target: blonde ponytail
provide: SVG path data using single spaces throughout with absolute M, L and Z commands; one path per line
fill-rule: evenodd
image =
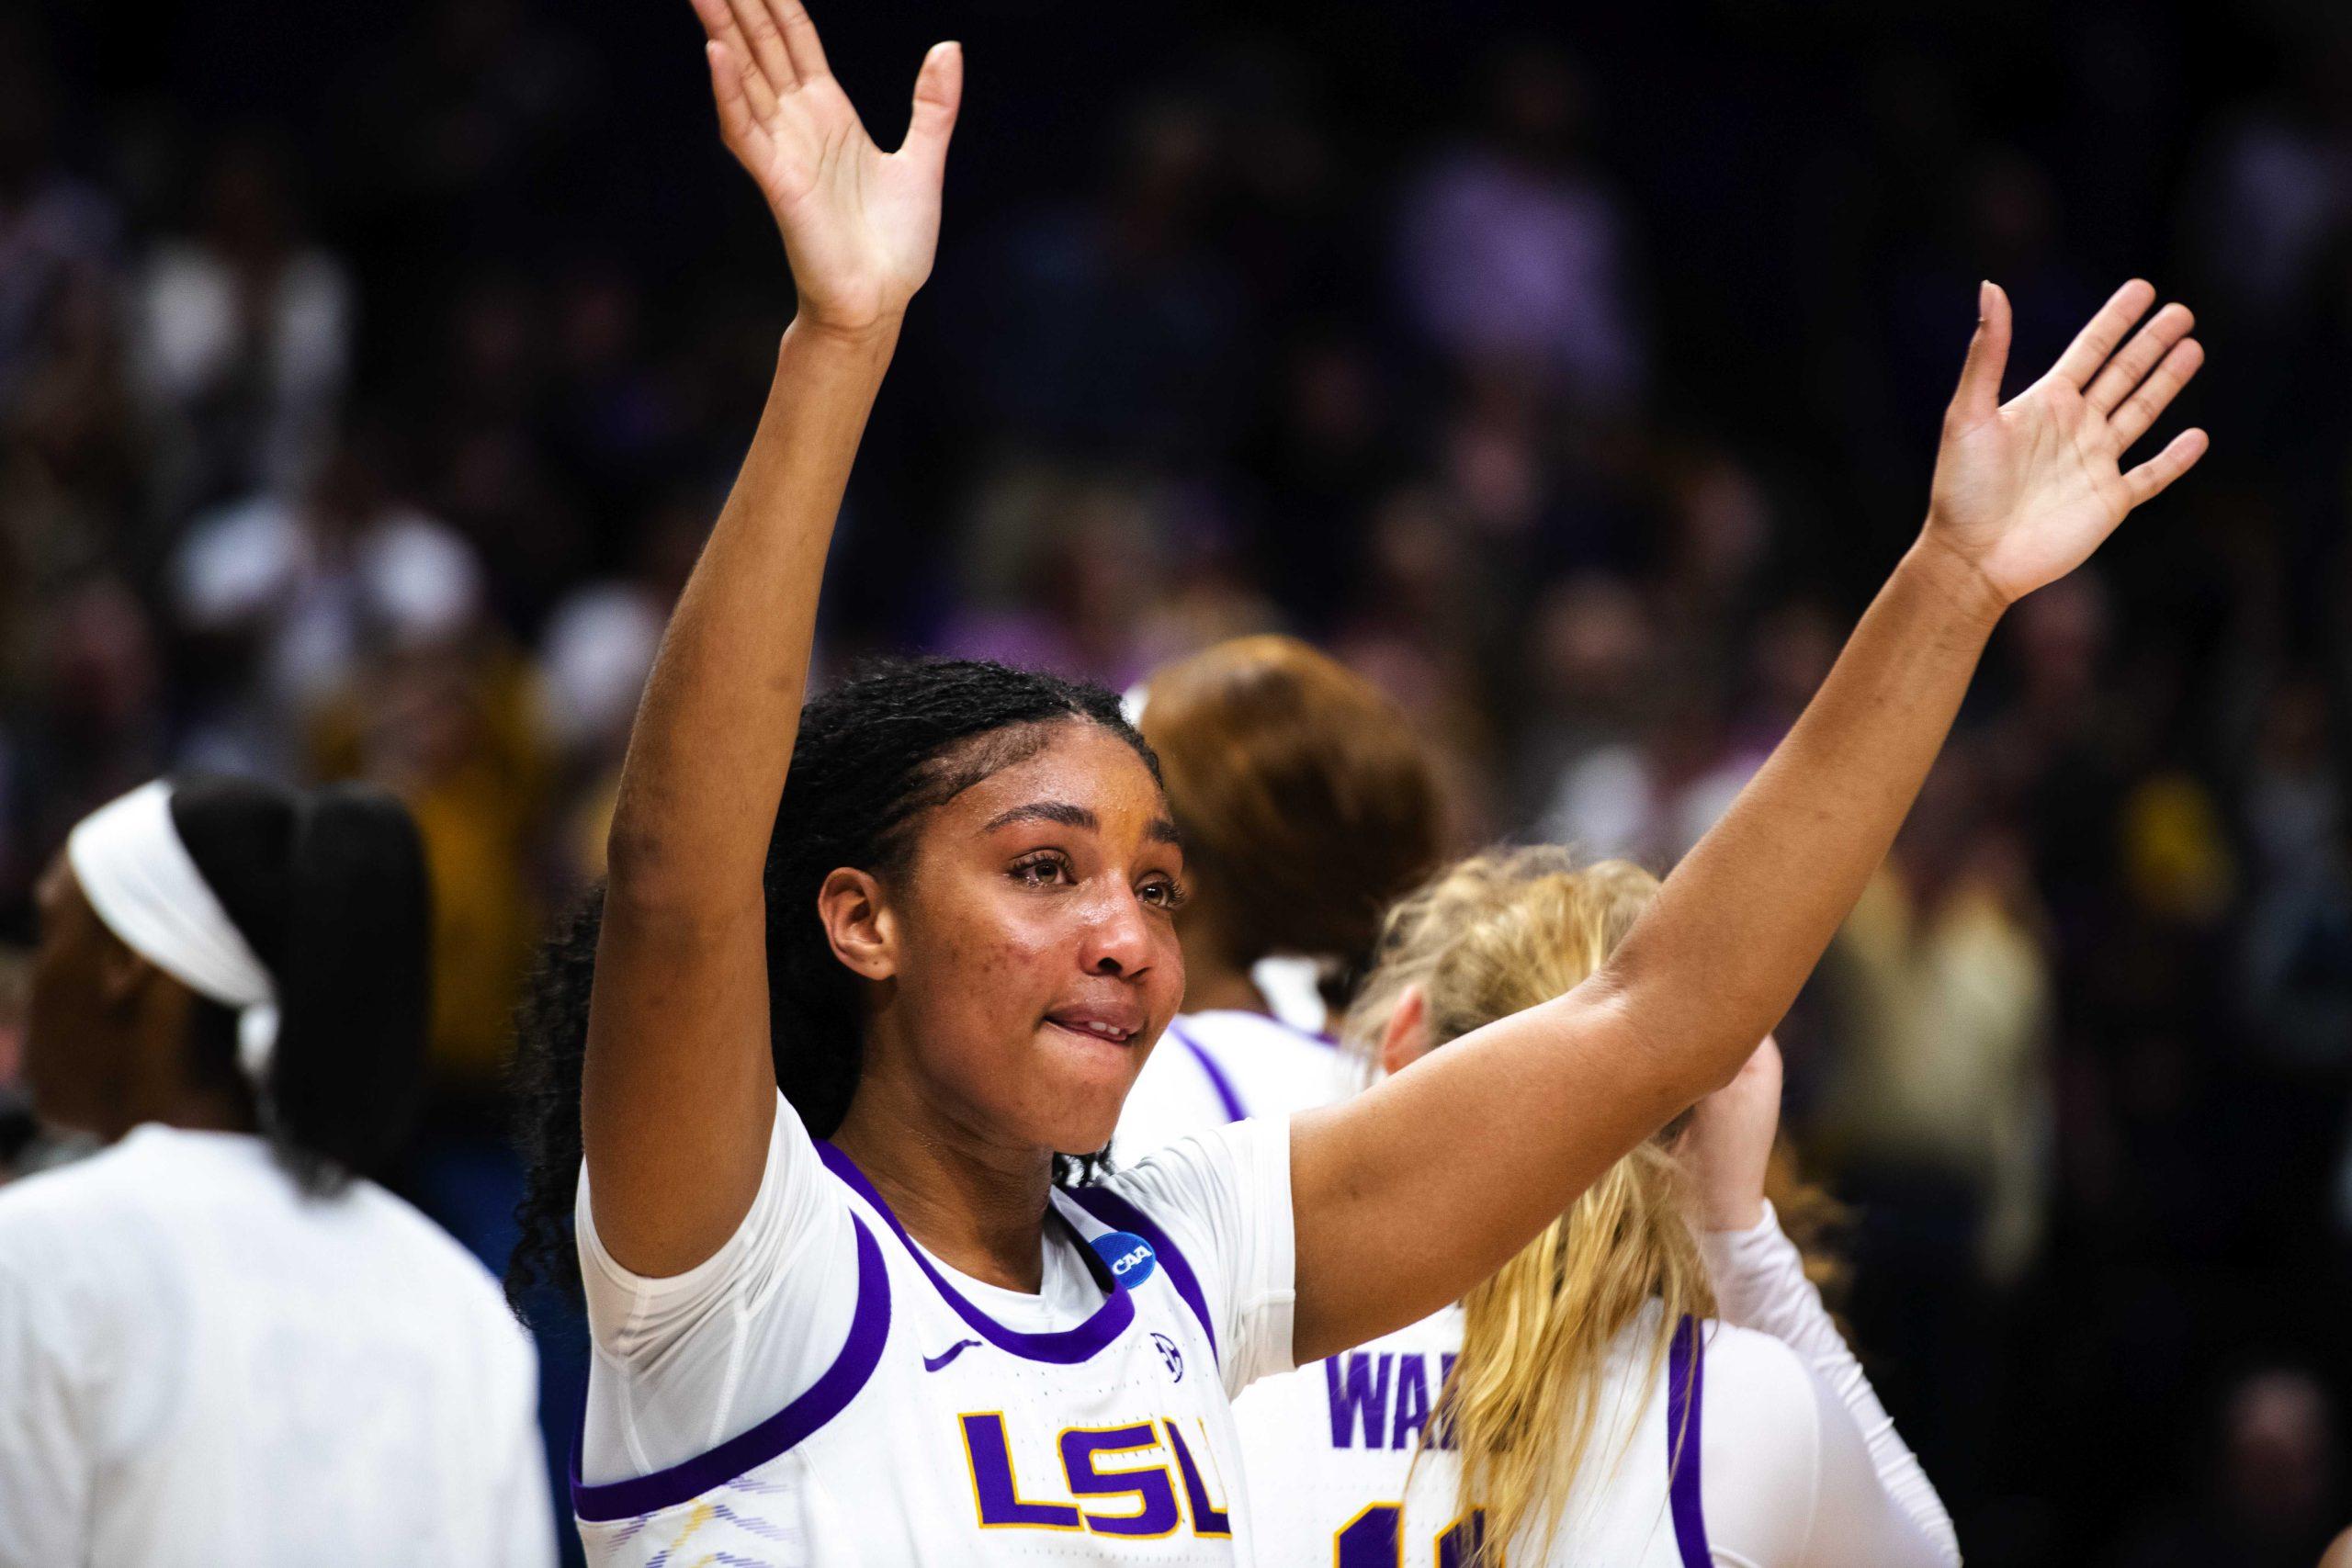
M 1494 1555 L 1525 1530 L 1548 1546 L 1576 1481 L 1590 1460 L 1603 1386 L 1622 1334 L 1657 1303 L 1643 1344 L 1642 1400 L 1648 1398 L 1682 1315 L 1709 1316 L 1715 1307 L 1704 1268 L 1684 1220 L 1679 1170 L 1660 1134 L 1620 1160 L 1539 1236 L 1464 1298 L 1464 1348 L 1430 1417 L 1430 1433 L 1444 1429 L 1461 1456 L 1461 1507 L 1483 1506 Z M 1361 1051 L 1375 1046 L 1407 987 L 1422 987 L 1430 1044 L 1439 1046 L 1490 1021 L 1563 995 L 1596 970 L 1657 890 L 1657 880 L 1626 862 L 1604 862 L 1578 869 L 1560 849 L 1490 852 L 1461 863 L 1399 904 L 1387 919 L 1377 962 L 1349 1012 L 1348 1039 Z M 1678 1454 L 1685 1433 L 1668 1434 Z

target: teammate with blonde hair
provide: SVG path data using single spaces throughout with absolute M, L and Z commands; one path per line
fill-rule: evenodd
M 1950 1521 L 1824 1309 L 1762 1192 L 1778 1121 L 1781 1063 L 1769 1038 L 1733 1082 L 1619 1160 L 1526 1247 L 1456 1304 L 1397 1333 L 1252 1390 L 1237 1403 L 1265 1561 L 1368 1568 L 1399 1562 L 1637 1564 L 1648 1568 L 1733 1563 L 1762 1568 L 1897 1568 L 1960 1561 Z M 1565 852 L 1545 849 L 1484 854 L 1461 863 L 1404 900 L 1388 919 L 1380 958 L 1349 1015 L 1347 1041 L 1394 1072 L 1489 1022 L 1570 991 L 1598 969 L 1658 890 L 1655 877 L 1622 861 L 1575 868 Z

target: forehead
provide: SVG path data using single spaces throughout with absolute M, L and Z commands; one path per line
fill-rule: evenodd
M 1012 807 L 1036 801 L 1050 801 L 1092 811 L 1107 830 L 1139 830 L 1148 821 L 1167 816 L 1166 797 L 1144 761 L 1128 741 L 1093 723 L 1071 721 L 1039 728 L 1034 745 L 968 786 L 940 808 L 942 818 L 978 826 Z

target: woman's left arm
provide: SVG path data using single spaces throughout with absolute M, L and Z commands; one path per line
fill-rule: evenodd
M 1315 1359 L 1426 1315 L 1498 1268 L 1626 1151 L 1732 1076 L 1780 1019 L 1884 853 L 1949 730 L 1991 629 L 2010 603 L 2079 566 L 2134 507 L 2155 496 L 2203 454 L 2204 434 L 2190 430 L 2128 473 L 2118 463 L 2201 363 L 2186 309 L 2169 305 L 2126 342 L 2154 290 L 2134 280 L 2103 308 L 2050 373 L 2005 406 L 1997 397 L 2010 330 L 2007 299 L 1990 283 L 1981 290 L 1979 327 L 1944 427 L 1926 526 L 1862 619 L 1805 713 L 1719 823 L 1690 851 L 1608 963 L 1568 995 L 1485 1027 L 1353 1100 L 1298 1116 L 1293 1129 L 1296 1359 Z

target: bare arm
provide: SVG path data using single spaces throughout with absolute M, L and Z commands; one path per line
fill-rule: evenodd
M 936 237 L 942 169 L 960 89 L 960 53 L 942 44 L 923 62 L 906 144 L 894 155 L 876 152 L 830 72 L 806 10 L 791 0 L 697 0 L 725 140 L 766 196 L 782 232 L 800 300 L 752 446 L 670 623 L 631 733 L 611 836 L 605 913 L 597 955 L 583 1076 L 582 1134 L 597 1234 L 616 1261 L 642 1275 L 673 1276 L 710 1257 L 740 1224 L 759 1187 L 776 1090 L 768 1034 L 762 875 L 766 848 L 790 760 L 811 649 L 819 587 L 839 504 L 907 302 L 928 275 Z
M 1569 995 L 1486 1027 L 1354 1100 L 1298 1117 L 1294 1129 L 1297 1359 L 1318 1358 L 1428 1314 L 1494 1269 L 1617 1159 L 1681 1110 L 1730 1079 L 1780 1018 L 1883 855 L 1946 735 L 1991 630 L 2010 602 L 2079 566 L 2131 511 L 2186 471 L 2206 446 L 2192 430 L 2128 474 L 2118 464 L 2202 361 L 2186 310 L 2171 305 L 2123 344 L 2154 292 L 2136 280 L 2119 292 L 2048 375 L 2006 406 L 1997 401 L 2010 321 L 2007 299 L 1987 284 L 1977 333 L 1946 423 L 1926 528 L 1870 607 L 1804 716 L 1716 827 L 1686 857 L 1607 965 Z

